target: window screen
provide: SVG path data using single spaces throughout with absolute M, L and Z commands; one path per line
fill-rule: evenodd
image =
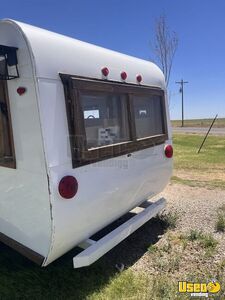
M 120 95 L 100 94 L 96 95 L 86 94 L 81 94 L 80 98 L 81 102 L 82 109 L 84 114 L 84 120 L 85 126 L 86 138 L 88 149 L 103 146 L 129 141 L 130 137 L 128 125 L 127 114 L 127 97 L 124 95 Z
M 162 134 L 164 133 L 164 127 L 162 107 L 161 96 L 156 95 L 152 95 L 150 96 L 135 96 L 133 97 L 133 101 L 135 117 L 136 135 L 138 139 L 143 138 L 149 137 Z
M 14 157 L 13 152 L 12 137 L 11 126 L 10 113 L 7 98 L 6 88 L 6 84 L 2 81 L 0 81 L 0 166 L 13 167 L 14 167 Z

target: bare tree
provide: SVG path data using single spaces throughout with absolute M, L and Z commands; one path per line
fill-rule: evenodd
M 155 28 L 155 39 L 153 47 L 154 52 L 156 61 L 158 62 L 164 74 L 166 83 L 166 86 L 168 86 L 174 57 L 175 54 L 178 46 L 178 37 L 176 33 L 177 32 L 170 31 L 170 30 L 167 24 L 165 15 L 163 15 L 156 19 Z

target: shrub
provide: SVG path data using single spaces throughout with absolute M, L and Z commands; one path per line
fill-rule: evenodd
M 220 213 L 218 213 L 217 221 L 216 222 L 216 226 L 215 226 L 217 231 L 220 232 L 224 232 L 225 230 L 225 218 L 224 214 Z

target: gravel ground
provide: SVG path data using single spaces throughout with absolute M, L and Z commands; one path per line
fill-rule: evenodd
M 167 274 L 173 278 L 179 280 L 185 279 L 189 276 L 203 276 L 207 274 L 214 277 L 225 276 L 225 233 L 218 233 L 215 229 L 215 225 L 218 213 L 218 209 L 225 205 L 225 191 L 217 189 L 209 190 L 205 188 L 191 187 L 180 184 L 174 184 L 170 183 L 161 195 L 167 199 L 167 205 L 165 213 L 177 213 L 178 219 L 175 229 L 169 230 L 160 236 L 160 238 L 154 245 L 157 250 L 152 253 L 146 252 L 131 268 L 138 271 L 145 271 L 152 275 L 161 274 Z M 198 241 L 192 242 L 186 240 L 186 244 L 180 237 L 189 235 L 192 230 L 201 231 L 206 234 L 210 234 L 219 242 L 213 254 L 208 255 L 205 249 L 200 247 Z
M 189 230 L 193 229 L 201 230 L 207 233 L 215 233 L 215 223 L 217 216 L 217 210 L 223 205 L 225 205 L 225 192 L 218 189 L 208 190 L 210 189 L 191 187 L 180 184 L 169 184 L 162 194 L 167 200 L 167 205 L 166 212 L 178 212 L 179 216 L 179 220 L 177 226 L 177 230 L 184 232 L 191 231 Z

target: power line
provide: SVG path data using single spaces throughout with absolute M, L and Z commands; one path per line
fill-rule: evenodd
M 181 85 L 180 90 L 180 91 L 182 95 L 182 127 L 184 127 L 184 84 L 188 83 L 188 81 L 184 81 L 182 78 L 181 81 L 176 81 L 176 83 Z

